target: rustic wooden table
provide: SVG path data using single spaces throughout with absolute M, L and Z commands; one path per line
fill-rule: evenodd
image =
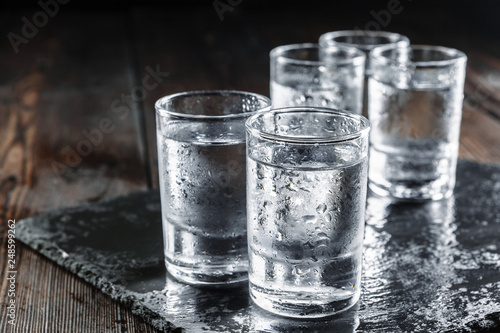
M 463 119 L 460 142 L 460 156 L 480 162 L 500 163 L 500 46 L 497 31 L 490 29 L 494 9 L 483 2 L 473 8 L 444 5 L 431 7 L 406 0 L 343 6 L 316 1 L 305 3 L 221 0 L 184 4 L 177 2 L 161 6 L 153 2 L 147 6 L 130 3 L 111 2 L 103 4 L 51 0 L 29 7 L 14 5 L 0 9 L 0 197 L 0 332 L 157 332 L 126 309 L 81 280 L 20 243 L 15 243 L 15 251 L 8 252 L 8 232 L 14 221 L 52 209 L 158 187 L 155 138 L 154 103 L 159 97 L 170 93 L 198 89 L 234 89 L 251 91 L 268 95 L 269 66 L 268 54 L 271 48 L 283 44 L 315 41 L 324 32 L 343 29 L 364 28 L 396 31 L 406 35 L 416 44 L 435 44 L 459 48 L 469 55 Z M 15 292 L 16 325 L 9 324 L 8 310 L 9 292 Z M 7 271 L 17 270 L 15 289 L 10 288 Z M 15 265 L 9 268 L 9 260 L 15 256 Z

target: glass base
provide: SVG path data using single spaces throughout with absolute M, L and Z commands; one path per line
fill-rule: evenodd
M 408 183 L 403 182 L 399 183 L 393 183 L 386 186 L 378 184 L 372 181 L 369 182 L 369 189 L 379 196 L 387 197 L 391 197 L 399 200 L 418 201 L 439 200 L 450 197 L 453 192 L 453 187 L 448 184 L 439 184 L 432 182 L 427 183 L 423 185 L 422 184 Z
M 311 293 L 308 295 L 304 292 L 301 296 L 295 292 L 288 294 L 285 292 L 278 293 L 274 290 L 271 291 L 254 285 L 250 283 L 250 295 L 253 302 L 261 308 L 272 313 L 285 317 L 306 319 L 319 318 L 331 316 L 338 314 L 347 310 L 354 306 L 359 299 L 360 295 L 359 289 L 353 293 L 340 292 L 338 296 L 329 293 L 328 298 L 322 299 L 318 299 L 317 294 Z
M 180 266 L 172 263 L 165 259 L 165 262 L 167 270 L 173 277 L 180 281 L 190 285 L 201 286 L 226 287 L 245 282 L 248 280 L 248 275 L 246 267 L 241 266 L 239 270 L 231 269 L 227 266 L 205 266 L 201 267 L 185 266 Z

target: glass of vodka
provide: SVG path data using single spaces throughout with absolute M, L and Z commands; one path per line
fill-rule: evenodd
M 438 200 L 450 196 L 453 192 L 459 143 L 459 135 L 462 112 L 465 71 L 467 58 L 465 54 L 455 49 L 436 46 L 415 45 L 404 48 L 389 45 L 376 48 L 370 52 L 371 75 L 369 81 L 368 113 L 372 126 L 370 138 L 370 158 L 369 173 L 370 189 L 378 194 L 400 199 L 417 200 Z
M 289 107 L 254 115 L 247 120 L 247 223 L 249 250 L 249 274 L 250 296 L 258 306 L 271 312 L 288 317 L 307 318 L 324 317 L 346 310 L 354 305 L 360 297 L 361 264 L 367 182 L 367 162 L 369 123 L 367 119 L 359 115 L 327 108 Z
M 355 47 L 364 52 L 367 58 L 365 70 L 365 74 L 363 92 L 363 115 L 367 117 L 368 78 L 370 74 L 369 63 L 369 52 L 376 47 L 389 44 L 396 45 L 399 47 L 406 47 L 410 44 L 409 40 L 406 36 L 396 33 L 384 31 L 356 30 L 340 30 L 326 33 L 320 36 L 319 43 L 320 48 L 325 48 L 337 45 Z
M 294 44 L 277 47 L 270 52 L 270 95 L 274 107 L 303 106 L 326 107 L 347 110 L 357 114 L 361 114 L 362 108 L 362 96 L 365 56 L 362 52 L 353 47 L 336 46 L 320 49 L 317 44 Z
M 156 102 L 157 142 L 159 170 L 159 181 L 161 200 L 166 268 L 178 280 L 195 285 L 224 285 L 237 283 L 247 280 L 248 259 L 246 233 L 246 200 L 245 119 L 257 112 L 270 109 L 270 99 L 257 94 L 235 91 L 195 91 L 175 94 L 163 97 Z

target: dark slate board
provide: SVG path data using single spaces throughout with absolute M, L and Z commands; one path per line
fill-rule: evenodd
M 340 315 L 320 320 L 299 320 L 282 318 L 266 313 L 250 303 L 246 284 L 230 289 L 211 290 L 191 287 L 175 281 L 164 271 L 159 194 L 156 190 L 49 212 L 19 222 L 16 226 L 18 239 L 79 276 L 113 298 L 123 303 L 160 330 L 195 332 L 245 332 L 249 331 L 300 332 L 500 332 L 500 165 L 486 165 L 460 160 L 457 172 L 457 185 L 454 196 L 447 200 L 423 203 L 395 203 L 387 199 L 369 195 L 367 207 L 367 225 L 365 237 L 364 268 L 361 301 L 352 309 Z

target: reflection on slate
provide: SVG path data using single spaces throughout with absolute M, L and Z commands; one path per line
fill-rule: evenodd
M 352 332 L 500 332 L 500 165 L 486 165 L 460 160 L 457 172 L 457 185 L 454 196 L 446 200 L 423 203 L 396 203 L 384 198 L 369 196 L 367 208 L 362 299 L 354 308 L 340 315 L 325 319 L 308 321 L 282 318 L 266 313 L 250 303 L 246 284 L 235 288 L 214 290 L 195 288 L 175 281 L 164 271 L 159 196 L 156 190 L 86 205 L 49 212 L 17 223 L 19 239 L 84 279 L 115 299 L 130 307 L 134 312 L 159 329 L 191 332 L 206 331 L 222 332 L 261 331 L 286 332 L 323 332 L 327 331 Z

